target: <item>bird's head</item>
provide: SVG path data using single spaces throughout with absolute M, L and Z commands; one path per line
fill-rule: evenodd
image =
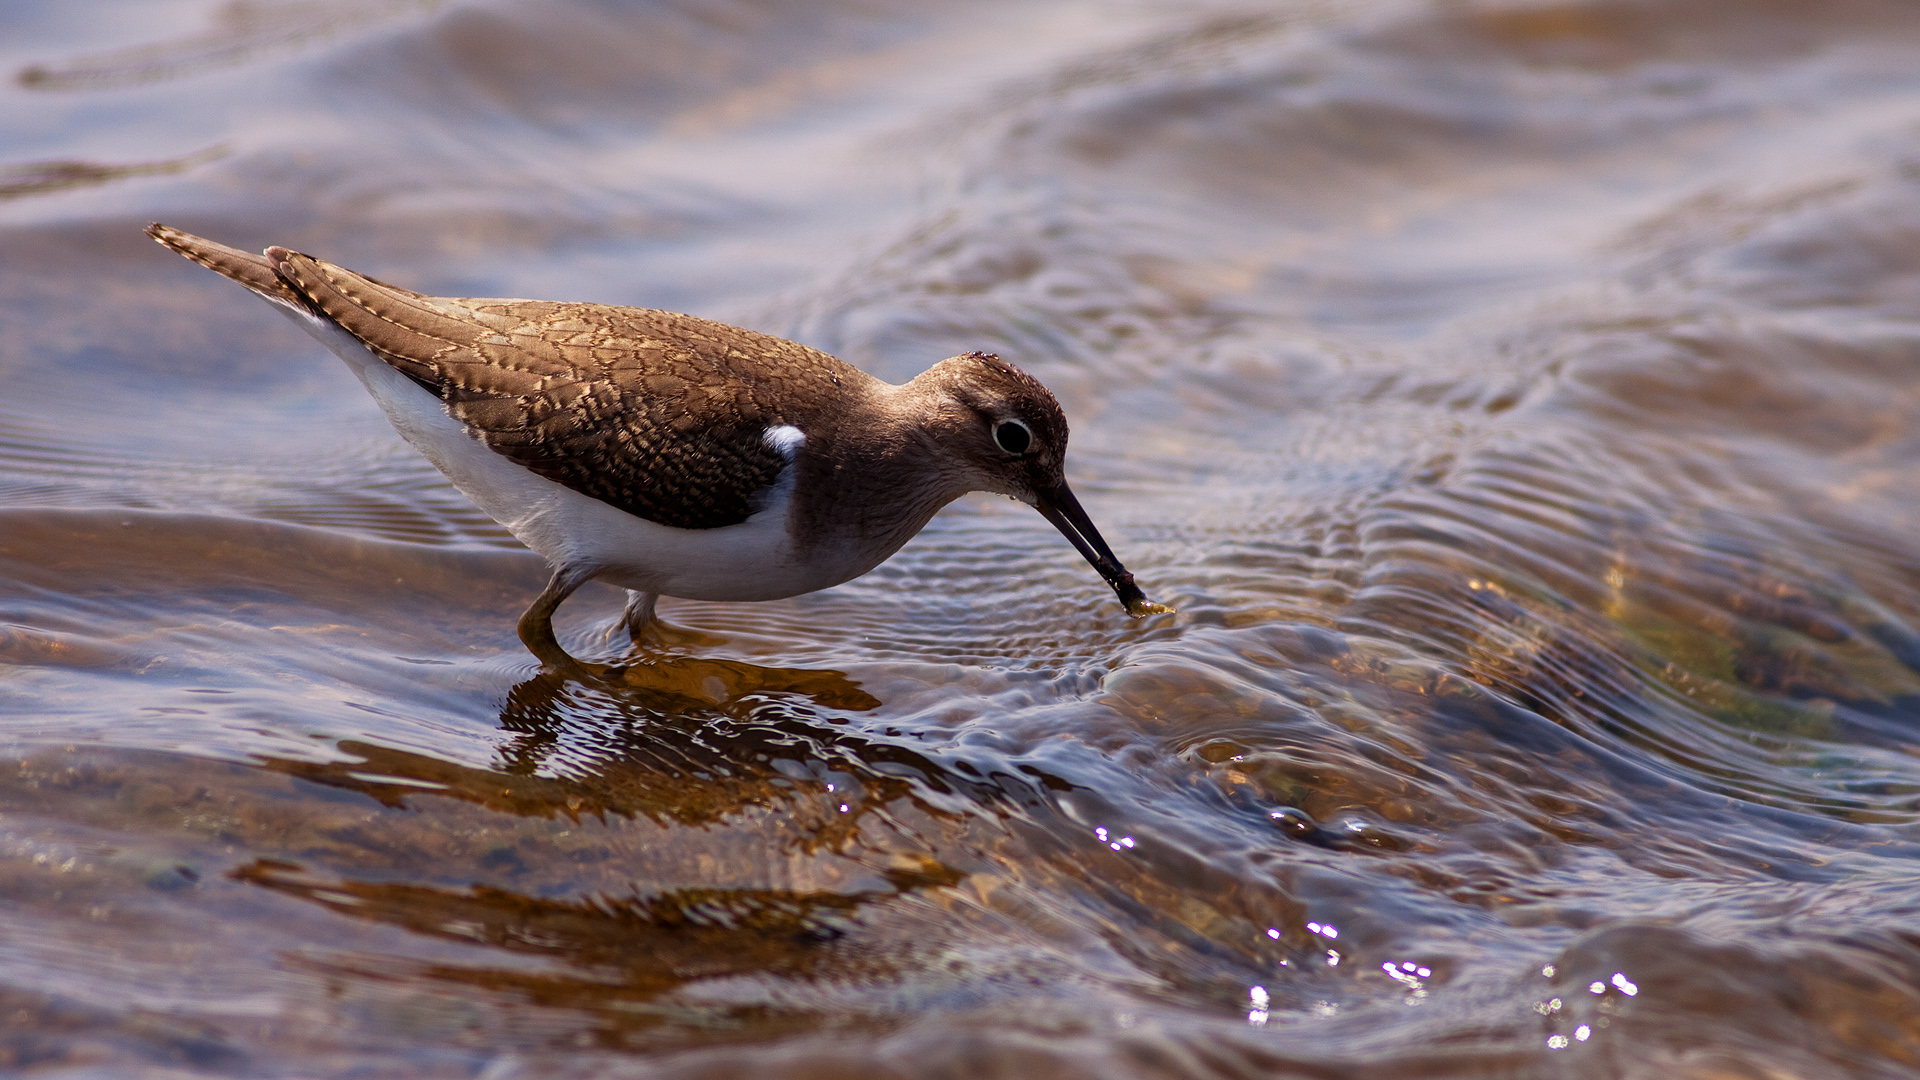
M 1172 611 L 1147 599 L 1091 522 L 1065 480 L 1064 467 L 1069 428 L 1056 397 L 1036 379 L 993 354 L 975 352 L 941 361 L 913 382 L 941 398 L 941 422 L 934 429 L 949 468 L 957 470 L 965 488 L 1005 495 L 1034 507 L 1063 534 L 1111 586 L 1129 614 L 1136 617 Z

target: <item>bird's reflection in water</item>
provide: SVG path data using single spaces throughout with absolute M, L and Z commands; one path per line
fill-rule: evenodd
M 796 838 L 802 848 L 835 847 L 858 829 L 864 816 L 903 798 L 927 812 L 949 814 L 1005 801 L 1008 792 L 927 757 L 898 728 L 868 733 L 848 726 L 846 714 L 870 711 L 881 703 L 838 672 L 766 668 L 741 662 L 688 659 L 625 671 L 623 680 L 580 682 L 543 673 L 514 687 L 502 712 L 501 727 L 519 736 L 500 751 L 502 772 L 515 777 L 562 775 L 589 792 L 581 811 L 639 814 L 684 825 L 706 825 L 750 806 L 769 807 L 798 801 L 824 801 L 835 813 L 825 825 Z
M 353 762 L 272 761 L 267 767 L 385 804 L 350 850 L 304 863 L 262 857 L 234 871 L 235 879 L 423 936 L 418 956 L 353 953 L 298 959 L 360 988 L 405 985 L 429 994 L 509 1000 L 589 1015 L 592 1039 L 612 1047 L 749 1027 L 768 1034 L 816 1023 L 816 1009 L 847 1008 L 846 992 L 896 980 L 927 923 L 945 919 L 943 890 L 969 877 L 945 858 L 982 817 L 995 819 L 1039 800 L 1043 778 L 968 775 L 964 762 L 942 763 L 917 750 L 907 731 L 858 729 L 848 720 L 880 704 L 839 672 L 771 669 L 730 661 L 692 660 L 655 664 L 627 677 L 577 681 L 542 675 L 515 686 L 504 703 L 498 768 L 477 768 L 390 747 L 343 741 Z M 435 942 L 505 951 L 482 961 L 434 959 Z M 840 987 L 837 1007 L 819 999 L 819 986 Z

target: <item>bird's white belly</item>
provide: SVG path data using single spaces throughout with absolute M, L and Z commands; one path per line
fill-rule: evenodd
M 438 398 L 378 358 L 347 331 L 302 309 L 275 304 L 348 364 L 400 434 L 435 465 L 481 509 L 554 566 L 598 567 L 595 576 L 628 589 L 688 599 L 719 601 L 773 600 L 828 587 L 867 571 L 874 563 L 854 552 L 814 551 L 802 560 L 787 525 L 792 483 L 784 476 L 763 507 L 741 524 L 706 530 L 679 529 L 647 521 L 543 477 L 493 451 L 465 430 Z

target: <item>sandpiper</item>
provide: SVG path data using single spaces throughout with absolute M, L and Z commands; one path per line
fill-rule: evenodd
M 774 600 L 836 585 L 872 570 L 918 532 L 938 509 L 971 490 L 1004 494 L 1033 506 L 1062 532 L 1112 587 L 1130 616 L 1171 611 L 1148 600 L 1091 523 L 1063 476 L 1068 427 L 1057 401 L 1039 382 L 995 355 L 977 352 L 941 361 L 904 385 L 890 385 L 824 353 L 783 339 L 687 315 L 602 304 L 428 297 L 275 245 L 256 256 L 155 223 L 146 230 L 156 241 L 270 300 L 348 364 L 400 434 L 482 509 L 550 563 L 553 577 L 517 623 L 521 639 L 549 670 L 578 669 L 553 636 L 552 613 L 582 583 L 598 578 L 630 590 L 623 624 L 637 638 L 661 595 L 713 601 Z

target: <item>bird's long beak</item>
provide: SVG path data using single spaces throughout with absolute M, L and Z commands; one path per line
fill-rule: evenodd
M 1173 612 L 1172 608 L 1149 601 L 1109 548 L 1070 489 L 1063 482 L 1057 489 L 1037 496 L 1034 507 L 1062 533 L 1109 584 L 1130 616 L 1136 617 Z

